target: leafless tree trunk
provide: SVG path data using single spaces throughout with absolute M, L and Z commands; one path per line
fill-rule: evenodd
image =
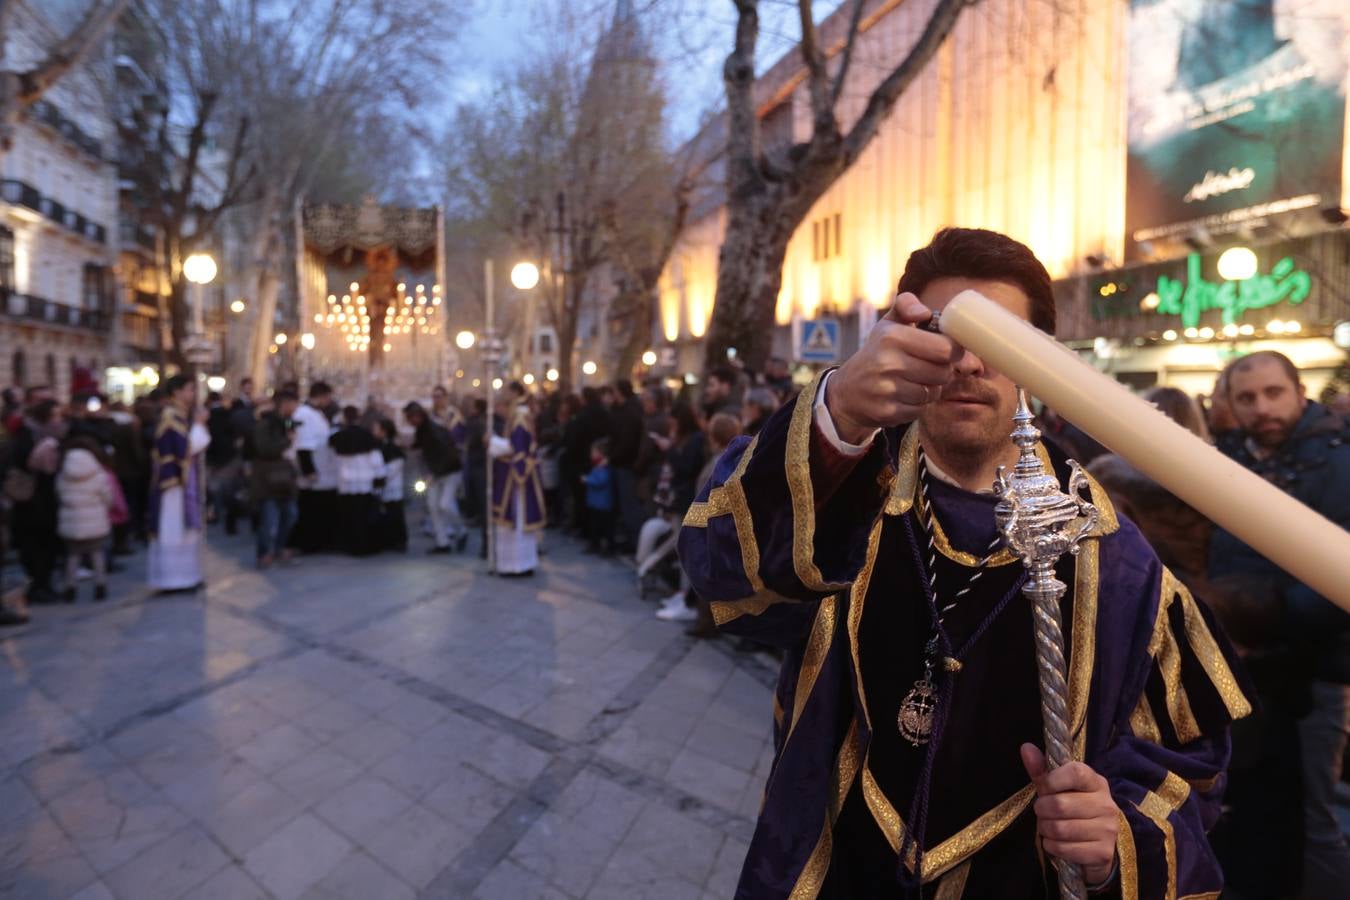
M 726 362 L 728 349 L 734 347 L 749 369 L 762 369 L 770 354 L 774 315 L 788 242 L 815 203 L 862 154 L 901 95 L 917 79 L 954 27 L 963 9 L 977 0 L 939 0 L 914 46 L 872 91 L 861 115 L 846 134 L 841 129 L 836 110 L 851 64 L 866 0 L 852 0 L 849 29 L 834 76 L 829 75 L 825 51 L 819 45 L 809 0 L 797 0 L 802 34 L 800 49 L 807 73 L 812 125 L 810 139 L 783 158 L 770 158 L 763 151 L 754 92 L 754 56 L 759 33 L 758 0 L 734 0 L 738 15 L 734 47 L 724 64 L 723 75 L 729 120 L 727 155 L 727 230 L 720 252 L 715 304 L 705 347 L 705 365 L 709 368 Z
M 128 5 L 129 0 L 96 0 L 79 24 L 49 52 L 37 66 L 22 72 L 8 70 L 0 71 L 0 156 L 12 149 L 15 126 L 22 114 L 38 100 L 60 78 L 79 65 L 98 44 Z M 4 37 L 12 14 L 13 0 L 0 0 L 0 42 Z

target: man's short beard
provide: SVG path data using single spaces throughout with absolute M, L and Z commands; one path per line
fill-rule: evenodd
M 958 435 L 941 426 L 935 432 L 931 417 L 920 417 L 920 435 L 929 453 L 938 457 L 953 476 L 977 474 L 989 463 L 1001 457 L 1011 444 L 1007 432 L 1011 432 L 1011 424 L 1004 431 L 1001 418 L 998 425 L 974 435 Z

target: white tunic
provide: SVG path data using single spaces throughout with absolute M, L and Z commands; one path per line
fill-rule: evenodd
M 180 485 L 166 489 L 161 496 L 157 532 L 151 539 L 148 551 L 148 581 L 151 588 L 157 590 L 180 590 L 195 587 L 204 581 L 201 552 L 203 535 L 200 528 L 186 528 L 184 488 Z M 194 423 L 189 430 L 189 457 L 195 457 L 204 452 L 211 442 L 209 432 L 202 424 Z M 198 490 L 206 489 L 203 483 Z
M 302 473 L 300 488 L 306 490 L 335 490 L 338 486 L 338 470 L 336 456 L 328 442 L 333 430 L 326 416 L 316 408 L 308 404 L 299 406 L 292 418 L 296 430 L 295 451 L 311 451 L 315 474 L 307 479 Z

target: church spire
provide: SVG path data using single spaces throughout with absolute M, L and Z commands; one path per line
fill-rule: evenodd
M 613 22 L 615 26 L 633 20 L 635 16 L 633 6 L 631 0 L 617 0 Z

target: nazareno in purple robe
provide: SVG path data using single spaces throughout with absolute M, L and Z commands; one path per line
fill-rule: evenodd
M 910 856 L 902 873 L 899 857 L 923 752 L 899 739 L 894 719 L 901 699 L 921 673 L 929 618 L 904 525 L 923 535 L 915 509 L 917 439 L 913 429 L 886 429 L 838 485 L 823 479 L 822 445 L 811 420 L 818 380 L 768 421 L 755 439 L 740 438 L 727 449 L 685 519 L 679 545 L 682 564 L 723 630 L 781 646 L 786 653 L 773 703 L 775 759 L 736 895 L 740 898 L 903 896 L 900 884 L 921 882 L 923 897 L 1056 897 L 1055 875 L 1036 842 L 1033 791 L 1017 755 L 1021 742 L 1043 745 L 1029 603 L 1019 594 L 979 639 L 953 678 L 949 711 L 934 765 L 919 874 Z M 1238 664 L 1207 610 L 1160 564 L 1133 524 L 1116 516 L 1103 489 L 1092 485 L 1102 521 L 1076 557 L 1061 559 L 1058 577 L 1071 586 L 1063 604 L 1076 754 L 1107 779 L 1120 813 L 1119 871 L 1107 895 L 1126 899 L 1217 895 L 1224 879 L 1205 836 L 1218 814 L 1229 751 L 1228 724 L 1251 711 Z M 940 524 L 938 587 L 962 585 L 994 535 L 993 499 L 935 482 L 929 493 Z M 1012 585 L 1022 566 L 1008 555 L 995 561 L 949 622 L 954 635 L 978 621 Z M 1063 483 L 1067 469 L 1062 455 L 1046 450 Z
M 539 531 L 545 526 L 545 504 L 535 439 L 527 413 L 517 412 L 506 436 L 511 445 L 511 454 L 492 459 L 492 492 L 494 521 L 503 526 L 521 526 L 524 531 Z M 523 521 L 518 523 L 516 519 L 518 509 L 523 509 Z

